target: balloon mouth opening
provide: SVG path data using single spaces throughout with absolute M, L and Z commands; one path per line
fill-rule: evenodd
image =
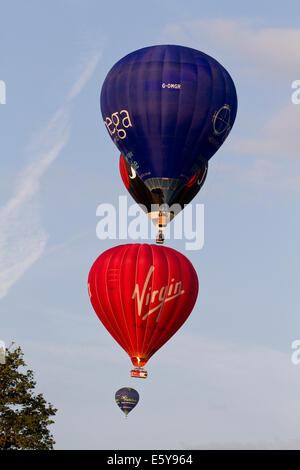
M 165 204 L 172 205 L 173 202 L 177 194 L 182 190 L 184 186 L 184 182 L 177 178 L 161 177 L 155 177 L 151 178 L 147 178 L 144 182 L 146 186 L 155 198 L 155 202 L 160 205 Z
M 143 358 L 136 356 L 132 356 L 134 357 L 131 357 L 132 364 L 136 367 L 142 367 L 146 364 L 148 359 L 147 358 Z

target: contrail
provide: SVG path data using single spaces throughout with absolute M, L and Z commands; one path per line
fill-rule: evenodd
M 49 236 L 43 228 L 41 224 L 39 198 L 40 180 L 49 167 L 58 157 L 69 141 L 70 133 L 70 103 L 80 92 L 94 71 L 100 58 L 100 54 L 93 54 L 83 71 L 73 85 L 67 96 L 66 104 L 59 108 L 40 132 L 35 137 L 31 143 L 29 150 L 31 155 L 31 161 L 18 173 L 14 190 L 10 198 L 0 209 L 0 300 L 6 296 L 10 288 L 43 253 Z

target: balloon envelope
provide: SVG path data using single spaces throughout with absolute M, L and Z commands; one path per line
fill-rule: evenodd
M 103 119 L 112 140 L 150 190 L 159 186 L 162 192 L 164 203 L 171 204 L 174 193 L 181 190 L 215 153 L 225 140 L 235 120 L 237 108 L 237 98 L 234 84 L 229 74 L 222 65 L 213 58 L 203 52 L 186 47 L 174 45 L 159 45 L 140 49 L 129 54 L 117 62 L 108 73 L 102 86 L 100 102 Z
M 134 408 L 139 401 L 139 395 L 137 391 L 135 389 L 127 387 L 126 387 L 119 389 L 115 394 L 115 400 L 117 404 L 124 413 L 126 415 Z
M 143 244 L 128 244 L 111 248 L 100 255 L 94 263 L 89 273 L 88 286 L 91 303 L 100 320 L 111 335 L 128 354 L 134 366 L 143 367 L 152 355 L 170 339 L 183 324 L 191 313 L 198 294 L 198 280 L 197 275 L 190 261 L 183 255 L 172 248 L 160 246 Z

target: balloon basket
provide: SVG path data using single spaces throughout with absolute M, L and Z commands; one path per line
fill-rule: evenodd
M 147 378 L 148 374 L 149 373 L 145 370 L 141 368 L 137 368 L 132 370 L 131 369 L 130 375 L 131 373 L 131 377 L 142 378 Z
M 162 230 L 160 230 L 157 235 L 156 239 L 156 243 L 161 244 L 165 243 L 164 242 L 164 236 Z

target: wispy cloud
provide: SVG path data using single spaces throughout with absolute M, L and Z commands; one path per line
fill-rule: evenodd
M 244 178 L 253 186 L 261 186 L 299 192 L 300 186 L 300 135 L 299 131 L 300 111 L 300 105 L 295 105 L 291 103 L 278 111 L 268 119 L 263 127 L 258 130 L 255 136 L 249 137 L 241 137 L 237 136 L 228 143 L 228 150 L 242 158 L 244 154 L 252 157 L 251 167 L 244 171 Z
M 300 29 L 279 28 L 265 27 L 262 22 L 244 19 L 224 19 L 216 18 L 195 20 L 167 24 L 161 34 L 166 42 L 179 42 L 204 51 L 219 59 L 232 74 L 234 79 L 240 87 L 239 100 L 239 110 L 234 131 L 226 143 L 227 151 L 238 155 L 241 160 L 244 155 L 252 159 L 243 165 L 243 172 L 239 174 L 239 180 L 254 187 L 265 187 L 299 192 L 300 184 L 300 135 L 299 130 L 300 106 L 291 103 L 292 90 L 291 85 L 293 81 L 299 78 L 300 48 Z M 258 118 L 256 121 L 254 109 L 256 109 Z M 232 168 L 232 177 L 236 176 Z M 238 123 L 241 123 L 236 134 Z
M 31 145 L 31 149 L 34 153 L 32 160 L 18 175 L 14 191 L 11 197 L 0 209 L 0 299 L 7 295 L 9 289 L 41 255 L 45 248 L 48 236 L 41 224 L 38 196 L 41 178 L 47 169 L 58 156 L 67 143 L 69 136 L 68 115 L 62 107 L 53 117 Z
M 249 153 L 263 155 L 274 155 L 294 157 L 295 158 L 300 159 L 300 134 L 299 130 L 300 112 L 300 105 L 295 105 L 291 103 L 278 111 L 267 120 L 260 132 L 255 138 L 241 139 L 236 138 L 231 141 L 230 148 L 240 154 L 245 154 Z
M 88 62 L 83 66 L 84 70 L 83 72 L 76 81 L 73 85 L 69 93 L 68 98 L 70 100 L 74 99 L 80 92 L 94 72 L 97 65 L 101 57 L 102 53 L 98 51 L 94 51 Z
M 41 131 L 34 136 L 27 150 L 30 155 L 30 162 L 20 172 L 16 179 L 16 183 L 11 197 L 0 209 L 0 299 L 6 296 L 10 288 L 43 253 L 49 236 L 43 228 L 40 215 L 39 192 L 41 179 L 49 167 L 58 157 L 69 141 L 70 133 L 70 102 L 79 94 L 94 71 L 100 57 L 100 54 L 93 54 L 69 92 L 66 103 L 58 109 Z
M 168 40 L 179 41 L 183 43 L 188 43 L 201 50 L 211 51 L 211 54 L 226 58 L 231 62 L 235 61 L 243 74 L 248 74 L 269 80 L 271 74 L 273 81 L 287 76 L 296 79 L 299 73 L 300 51 L 298 46 L 300 42 L 300 29 L 276 28 L 267 28 L 259 24 L 242 19 L 235 20 L 215 18 L 211 19 L 195 19 L 191 21 L 185 21 L 178 23 L 171 23 L 166 25 L 163 31 L 163 37 Z

